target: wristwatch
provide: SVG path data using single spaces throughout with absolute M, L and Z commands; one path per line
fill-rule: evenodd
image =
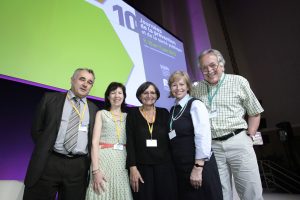
M 194 166 L 197 167 L 204 167 L 204 165 L 201 165 L 197 163 L 195 163 Z

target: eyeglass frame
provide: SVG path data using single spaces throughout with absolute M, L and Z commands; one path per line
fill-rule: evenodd
M 153 96 L 158 94 L 155 92 L 145 92 L 145 91 L 141 94 L 146 96 L 151 95 Z
M 218 64 L 217 64 L 213 62 L 211 63 L 210 64 L 203 67 L 201 67 L 201 70 L 204 75 L 208 74 L 208 67 L 209 67 L 213 70 L 219 69 L 218 68 L 220 64 L 218 61 Z

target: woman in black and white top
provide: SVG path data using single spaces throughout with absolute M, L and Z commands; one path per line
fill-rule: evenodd
M 189 93 L 191 89 L 191 85 L 189 77 L 186 72 L 176 71 L 169 77 L 170 96 L 175 98 L 175 105 L 171 108 L 170 115 L 170 128 L 169 137 L 171 141 L 171 151 L 173 156 L 177 178 L 179 199 L 183 200 L 187 199 L 192 200 L 206 199 L 213 200 L 223 200 L 220 179 L 215 158 L 211 150 L 211 135 L 208 111 L 205 106 L 200 100 L 190 97 Z

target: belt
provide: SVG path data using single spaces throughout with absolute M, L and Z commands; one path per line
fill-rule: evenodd
M 113 148 L 115 144 L 112 144 L 100 142 L 99 144 L 101 149 L 109 148 Z M 127 145 L 123 144 L 124 147 Z
M 86 154 L 71 154 L 73 153 L 66 154 L 62 154 L 55 151 L 52 151 L 52 154 L 58 157 L 70 159 L 73 159 L 82 157 L 86 157 L 88 155 Z
M 246 129 L 237 129 L 233 131 L 226 135 L 219 137 L 211 139 L 213 140 L 220 141 L 224 141 L 240 133 L 244 130 Z

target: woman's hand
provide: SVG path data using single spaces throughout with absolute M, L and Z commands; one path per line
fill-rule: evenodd
M 132 166 L 131 168 L 130 166 L 130 184 L 134 192 L 138 192 L 139 190 L 139 181 L 141 181 L 141 183 L 144 183 L 143 179 L 140 174 L 136 166 Z
M 98 194 L 99 194 L 103 191 L 105 191 L 104 184 L 105 181 L 106 183 L 106 179 L 100 170 L 97 171 L 97 172 L 93 174 L 93 190 Z
M 202 185 L 202 175 L 203 167 L 193 167 L 190 177 L 190 182 L 192 186 L 196 189 L 200 188 Z

